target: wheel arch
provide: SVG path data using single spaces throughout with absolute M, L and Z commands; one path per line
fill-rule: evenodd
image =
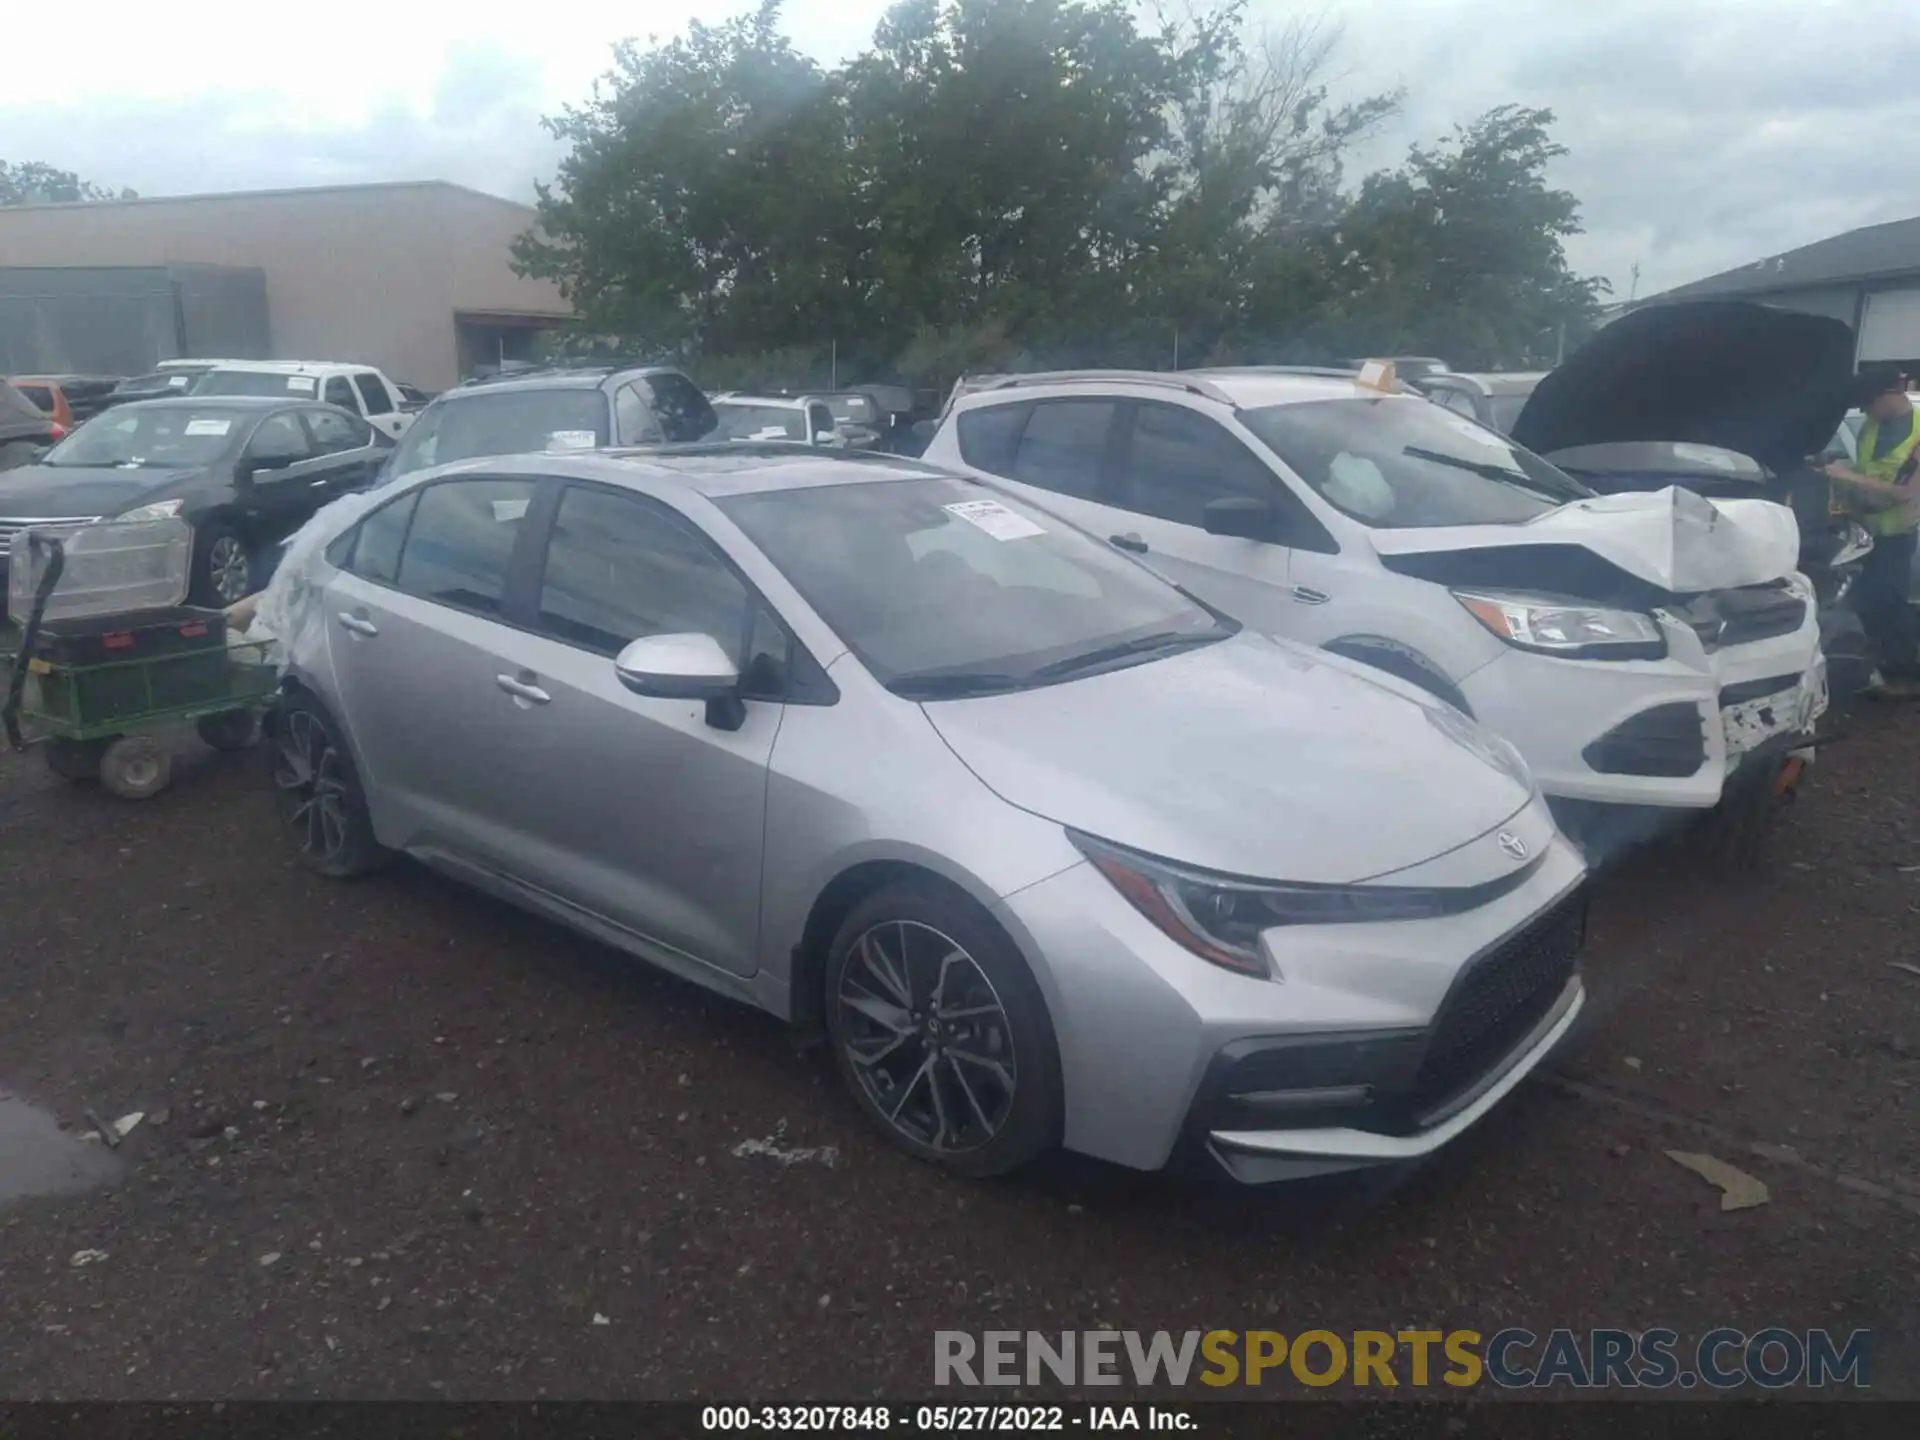
M 1385 636 L 1370 634 L 1358 634 L 1336 638 L 1322 647 L 1326 652 L 1366 665 L 1417 686 L 1472 718 L 1473 711 L 1464 694 L 1439 665 L 1417 648 Z
M 841 866 L 815 896 L 790 955 L 788 978 L 788 1018 L 804 1043 L 816 1043 L 825 1037 L 823 986 L 831 941 L 848 915 L 868 897 L 893 884 L 909 882 L 925 883 L 972 908 L 1004 935 L 1032 976 L 1051 1027 L 1053 1009 L 1043 968 L 1035 964 L 1024 938 L 1008 927 L 995 911 L 998 897 L 970 877 L 957 874 L 936 858 L 897 854 L 860 857 Z

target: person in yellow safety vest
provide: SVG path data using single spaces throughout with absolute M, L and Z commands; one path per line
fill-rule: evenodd
M 1875 537 L 1854 592 L 1855 609 L 1879 653 L 1881 673 L 1890 680 L 1918 680 L 1916 641 L 1920 628 L 1908 596 L 1917 546 L 1920 542 L 1920 421 L 1907 394 L 1905 377 L 1896 370 L 1878 369 L 1861 374 L 1859 399 L 1865 418 L 1854 463 L 1836 460 L 1824 468 L 1848 509 Z

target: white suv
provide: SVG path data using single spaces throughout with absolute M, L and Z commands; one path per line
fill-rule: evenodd
M 1795 571 L 1799 536 L 1790 511 L 1763 501 L 1708 501 L 1679 490 L 1600 497 L 1495 432 L 1418 397 L 1365 386 L 1350 372 L 1267 369 L 1167 372 L 1080 372 L 1000 377 L 957 388 L 925 459 L 972 473 L 1093 532 L 1256 629 L 1367 662 L 1444 698 L 1513 741 L 1574 834 L 1638 837 L 1653 820 L 1716 805 L 1734 772 L 1798 775 L 1797 759 L 1828 699 L 1811 586 Z

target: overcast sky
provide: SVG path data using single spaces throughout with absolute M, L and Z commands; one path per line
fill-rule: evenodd
M 1405 85 L 1406 110 L 1363 158 L 1369 166 L 1396 162 L 1410 141 L 1434 139 L 1500 102 L 1551 106 L 1570 152 L 1552 178 L 1581 198 L 1587 233 L 1570 247 L 1576 269 L 1609 278 L 1624 298 L 1636 263 L 1642 295 L 1869 222 L 1920 215 L 1920 0 L 1310 0 L 1250 0 L 1256 23 L 1319 13 L 1344 26 L 1341 87 L 1351 95 Z M 379 180 L 445 178 L 522 200 L 559 154 L 537 119 L 586 94 L 621 37 L 675 34 L 691 16 L 713 21 L 747 8 L 746 0 L 572 0 L 545 9 L 422 0 L 366 11 L 197 0 L 183 8 L 117 0 L 89 8 L 85 35 L 48 62 L 10 67 L 0 98 L 0 159 L 39 159 L 145 195 Z M 790 0 L 786 23 L 798 46 L 830 65 L 863 47 L 884 0 Z

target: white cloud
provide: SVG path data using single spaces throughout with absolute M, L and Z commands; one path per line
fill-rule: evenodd
M 1920 90 L 1912 63 L 1913 0 L 1623 0 L 1561 7 L 1542 0 L 1252 0 L 1257 21 L 1319 13 L 1346 26 L 1343 88 L 1352 94 L 1405 85 L 1407 110 L 1361 158 L 1370 166 L 1397 162 L 1409 142 L 1434 140 L 1498 103 L 1549 106 L 1557 112 L 1556 136 L 1572 151 L 1551 178 L 1580 197 L 1588 232 L 1570 246 L 1576 268 L 1610 277 L 1623 295 L 1636 262 L 1643 294 L 1852 227 L 1920 211 L 1920 192 L 1911 183 L 1920 127 Z M 718 22 L 748 5 L 665 0 L 574 0 L 545 12 L 479 0 L 386 7 L 377 25 L 350 24 L 348 11 L 316 14 L 222 0 L 196 0 L 190 7 L 113 6 L 63 64 L 13 67 L 0 100 L 0 158 L 46 160 L 105 184 L 156 194 L 368 180 L 446 178 L 523 200 L 560 155 L 538 118 L 586 95 L 620 39 L 676 34 L 692 16 Z M 829 65 L 863 47 L 885 0 L 794 0 L 785 24 L 799 47 Z

